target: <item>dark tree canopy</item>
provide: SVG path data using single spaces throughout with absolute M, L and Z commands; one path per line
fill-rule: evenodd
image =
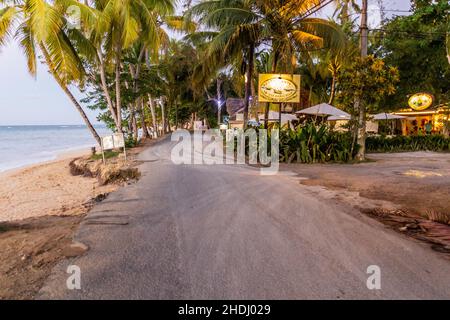
M 446 0 L 440 0 L 435 3 L 429 0 L 418 0 L 413 2 L 412 7 L 414 11 L 413 15 L 396 17 L 386 23 L 382 31 L 375 35 L 377 48 L 377 55 L 383 57 L 386 63 L 397 67 L 400 73 L 400 81 L 395 95 L 386 101 L 386 105 L 392 109 L 398 109 L 407 105 L 408 96 L 415 93 L 424 91 L 433 94 L 436 99 L 436 104 L 448 103 L 450 99 L 450 68 L 447 58 L 445 43 L 449 25 L 450 3 Z

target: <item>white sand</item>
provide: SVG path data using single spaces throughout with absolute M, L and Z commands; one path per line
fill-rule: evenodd
M 76 157 L 88 154 L 89 151 L 83 150 L 79 150 L 63 154 L 56 160 L 12 170 L 0 173 L 0 221 L 11 221 L 47 215 L 74 215 L 84 213 L 86 208 L 82 205 L 94 197 L 99 194 L 113 191 L 117 187 L 113 186 L 105 186 L 99 187 L 97 179 L 77 176 L 71 176 L 69 168 L 69 164 L 72 159 Z

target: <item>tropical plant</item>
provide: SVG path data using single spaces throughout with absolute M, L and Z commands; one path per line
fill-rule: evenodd
M 366 132 L 365 128 L 366 118 L 366 112 L 373 114 L 380 110 L 380 102 L 387 96 L 394 94 L 396 90 L 396 85 L 399 80 L 398 70 L 394 67 L 386 65 L 382 59 L 378 59 L 373 56 L 369 56 L 365 58 L 357 58 L 351 65 L 347 66 L 339 73 L 338 80 L 338 92 L 337 97 L 338 105 L 352 114 L 353 135 L 354 145 L 356 145 L 356 139 L 359 146 L 358 160 L 364 160 L 365 154 L 365 146 Z
M 208 48 L 208 54 L 212 62 L 223 63 L 228 63 L 237 56 L 241 56 L 241 61 L 245 62 L 245 66 L 247 82 L 245 103 L 247 115 L 254 68 L 254 55 L 259 46 L 271 46 L 272 62 L 271 72 L 283 71 L 292 73 L 297 63 L 296 53 L 301 51 L 305 52 L 326 46 L 333 47 L 339 47 L 342 43 L 343 38 L 339 28 L 335 23 L 322 19 L 309 17 L 310 13 L 323 2 L 319 0 L 279 0 L 275 1 L 261 0 L 254 1 L 242 0 L 227 0 L 211 1 L 207 0 L 191 8 L 188 17 L 195 16 L 199 17 L 199 22 L 215 32 L 202 33 L 210 38 L 211 42 Z M 267 128 L 268 106 L 265 113 L 265 124 Z
M 413 1 L 413 14 L 405 16 L 396 16 L 390 20 L 374 35 L 372 49 L 378 56 L 382 56 L 387 64 L 397 67 L 400 75 L 400 80 L 395 94 L 382 102 L 388 109 L 395 110 L 406 105 L 409 96 L 418 92 L 427 92 L 433 95 L 437 104 L 449 103 L 450 99 L 450 71 L 448 55 L 450 51 L 446 50 L 446 35 L 449 31 L 450 25 L 449 19 L 450 13 L 450 4 L 448 0 L 433 1 L 429 0 Z M 447 37 L 447 48 L 449 43 Z
M 369 152 L 395 152 L 418 151 L 430 151 L 441 152 L 443 151 L 450 152 L 450 138 L 440 135 L 417 135 L 415 136 L 378 136 L 368 137 L 366 143 L 368 153 Z
M 172 13 L 174 9 L 172 0 L 156 0 L 152 1 L 138 0 L 104 0 L 92 1 L 58 0 L 64 9 L 73 6 L 77 6 L 81 13 L 81 19 L 84 39 L 78 44 L 77 50 L 83 53 L 83 60 L 90 82 L 99 83 L 105 96 L 106 102 L 117 131 L 122 132 L 122 108 L 129 109 L 127 105 L 123 103 L 122 98 L 123 83 L 122 78 L 124 58 L 128 51 L 139 50 L 136 58 L 140 64 L 146 56 L 158 54 L 162 37 L 160 18 Z M 133 80 L 133 88 L 136 81 L 136 68 L 131 68 Z
M 280 161 L 289 163 L 294 162 L 305 163 L 330 162 L 348 162 L 352 160 L 355 154 L 352 150 L 352 140 L 349 134 L 333 132 L 325 125 L 316 126 L 314 123 L 309 122 L 304 125 L 299 126 L 294 130 L 289 128 L 281 130 L 280 135 Z
M 58 5 L 59 1 L 31 0 L 19 0 L 15 1 L 5 0 L 0 0 L 0 5 L 4 6 L 0 11 L 0 46 L 5 44 L 11 38 L 17 40 L 19 45 L 26 57 L 28 69 L 31 75 L 36 76 L 37 68 L 37 57 L 39 49 L 51 74 L 61 88 L 71 101 L 77 110 L 96 141 L 100 144 L 100 137 L 91 123 L 82 107 L 69 89 L 69 85 L 82 82 L 84 69 L 81 60 L 74 47 L 69 37 L 81 38 L 78 30 L 69 28 L 65 15 L 65 11 Z

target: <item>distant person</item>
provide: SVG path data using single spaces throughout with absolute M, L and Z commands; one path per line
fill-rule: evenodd
M 432 123 L 433 122 L 429 121 L 425 124 L 425 130 L 427 135 L 430 135 L 432 132 Z

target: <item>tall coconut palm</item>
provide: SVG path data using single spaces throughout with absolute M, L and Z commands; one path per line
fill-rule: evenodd
M 191 8 L 186 15 L 187 19 L 197 18 L 199 24 L 206 26 L 210 31 L 206 32 L 202 31 L 190 36 L 193 38 L 201 38 L 209 42 L 205 51 L 208 63 L 202 64 L 203 74 L 211 73 L 217 74 L 217 70 L 237 60 L 241 63 L 243 72 L 245 75 L 244 124 L 247 125 L 249 105 L 251 94 L 252 82 L 254 71 L 254 61 L 255 51 L 259 44 L 260 34 L 260 26 L 258 23 L 258 17 L 252 10 L 252 1 L 232 1 L 228 0 L 210 1 L 209 0 L 200 3 Z
M 196 5 L 190 10 L 190 14 L 200 17 L 199 21 L 208 27 L 219 31 L 213 38 L 210 45 L 210 55 L 219 52 L 226 54 L 230 57 L 239 53 L 247 57 L 248 65 L 246 70 L 253 70 L 253 61 L 256 48 L 261 45 L 271 46 L 272 50 L 272 72 L 293 72 L 296 64 L 296 53 L 327 47 L 330 48 L 342 46 L 344 37 L 338 26 L 334 23 L 323 19 L 309 17 L 312 10 L 321 5 L 324 0 L 220 0 L 212 1 L 208 0 Z M 246 92 L 250 92 L 251 82 L 249 78 Z M 265 114 L 265 124 L 267 127 L 268 105 Z
M 161 17 L 174 12 L 174 0 L 105 0 L 87 1 L 65 0 L 54 0 L 60 2 L 65 8 L 76 5 L 80 10 L 85 34 L 89 39 L 92 50 L 95 54 L 86 55 L 84 62 L 88 67 L 91 80 L 96 81 L 97 73 L 100 77 L 100 82 L 108 108 L 115 123 L 117 131 L 122 132 L 122 88 L 123 58 L 126 50 L 130 49 L 139 42 L 152 50 L 145 50 L 145 52 L 157 53 L 160 43 Z M 108 74 L 113 74 L 113 86 L 108 83 Z
M 352 16 L 352 12 L 356 13 L 360 13 L 361 9 L 356 0 L 336 0 L 335 3 L 335 10 L 333 16 L 338 18 L 341 24 L 344 25 L 349 23 L 353 20 L 351 18 Z
M 68 85 L 76 81 L 82 81 L 83 75 L 83 66 L 68 36 L 68 32 L 77 33 L 77 31 L 68 29 L 66 20 L 63 12 L 59 8 L 49 1 L 41 0 L 0 0 L 0 5 L 4 5 L 0 12 L 0 45 L 4 44 L 11 38 L 17 40 L 26 57 L 29 72 L 36 77 L 37 67 L 37 61 L 38 47 L 41 52 L 48 67 L 50 72 L 58 84 L 71 101 L 83 119 L 86 125 L 97 142 L 100 144 L 100 138 L 98 134 L 81 106 L 69 89 Z

